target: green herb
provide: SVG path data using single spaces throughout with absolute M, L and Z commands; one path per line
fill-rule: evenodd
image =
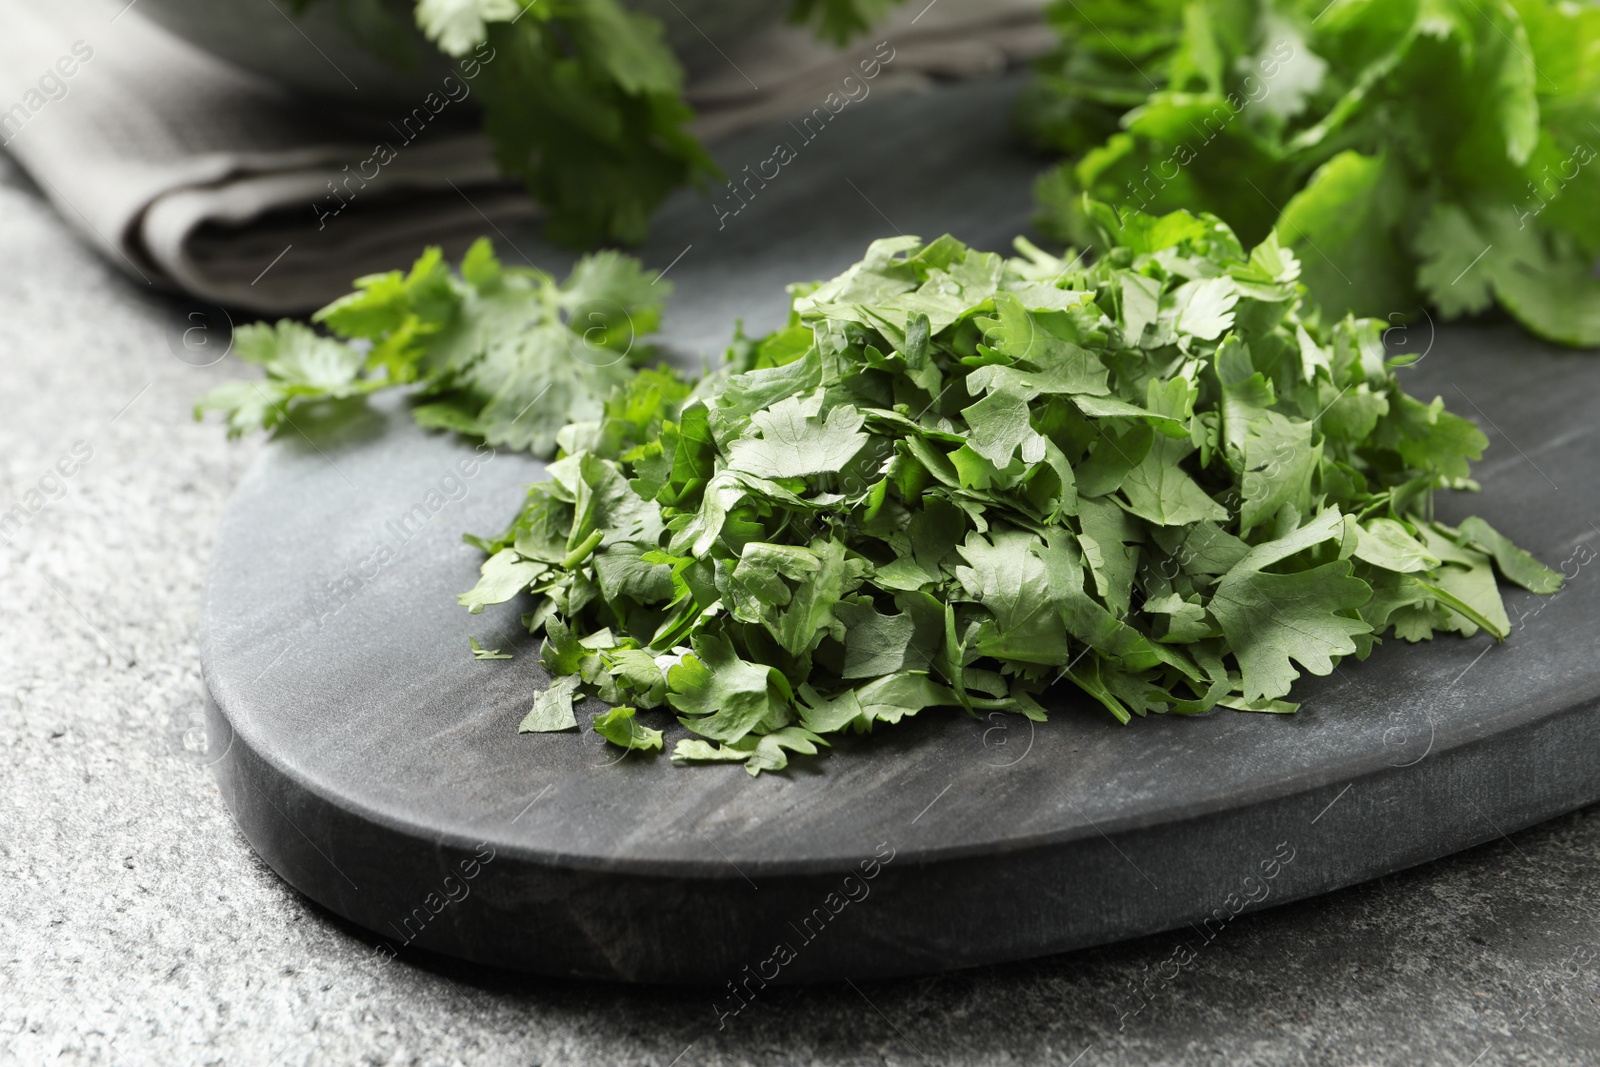
M 442 52 L 459 59 L 474 53 L 486 129 L 501 169 L 524 183 L 534 197 L 550 211 L 546 232 L 553 240 L 579 248 L 606 242 L 637 243 L 645 238 L 652 210 L 675 188 L 721 175 L 703 147 L 684 127 L 694 114 L 682 98 L 684 74 L 656 18 L 629 10 L 620 0 L 415 0 L 415 23 Z M 402 68 L 414 62 L 413 43 L 392 3 L 381 0 L 337 0 L 337 17 L 368 50 Z M 864 30 L 902 0 L 795 0 L 790 21 L 809 24 L 825 39 L 839 43 Z M 293 0 L 297 11 L 315 0 Z
M 1594 147 L 1600 138 L 1600 6 L 1541 0 L 1259 0 L 1236 4 L 1174 0 L 1057 0 L 1049 11 L 1064 44 L 1041 68 L 1021 111 L 1036 141 L 1069 157 L 1036 186 L 1042 224 L 1063 239 L 1089 241 L 1095 224 L 1079 210 L 1079 193 L 1142 210 L 1201 209 L 1217 213 L 1250 243 L 1272 232 L 1300 253 L 1311 294 L 1326 311 L 1399 317 L 1426 300 L 1448 316 L 1479 312 L 1497 303 L 1536 335 L 1573 346 L 1600 346 L 1600 171 Z
M 230 382 L 199 400 L 195 417 L 218 411 L 226 416 L 230 436 L 280 426 L 301 403 L 358 396 L 396 385 L 413 386 L 414 416 L 421 425 L 479 436 L 493 445 L 550 455 L 560 426 L 600 415 L 603 399 L 633 376 L 630 364 L 649 357 L 654 351 L 639 340 L 655 331 L 670 284 L 652 279 L 634 259 L 610 251 L 583 257 L 563 284 L 539 270 L 501 266 L 487 240 L 478 240 L 463 258 L 459 275 L 452 274 L 437 248 L 429 249 L 406 274 L 396 271 L 357 280 L 357 289 L 312 316 L 341 340 L 322 336 L 306 325 L 289 320 L 241 327 L 235 334 L 234 354 L 266 371 L 264 380 Z
M 555 684 L 537 697 L 522 730 L 573 729 L 580 694 L 626 707 L 595 722 L 602 736 L 638 748 L 634 709 L 669 709 L 696 738 L 678 742 L 673 759 L 741 761 L 751 773 L 778 769 L 842 731 L 866 731 L 936 706 L 1046 717 L 1039 699 L 1055 681 L 1069 681 L 1122 722 L 1153 712 L 1293 711 L 1285 698 L 1302 671 L 1325 676 L 1346 656 L 1364 657 L 1389 629 L 1414 642 L 1439 632 L 1509 634 L 1495 574 L 1538 591 L 1554 591 L 1561 579 L 1476 519 L 1455 530 L 1430 519 L 1435 489 L 1463 488 L 1487 441 L 1469 421 L 1404 393 L 1381 343 L 1382 322 L 1302 313 L 1298 259 L 1270 235 L 1248 255 L 1220 219 L 1177 212 L 1159 218 L 1084 204 L 1100 256 L 1054 258 L 1020 239 L 1018 259 L 907 237 L 874 242 L 864 260 L 828 283 L 795 286 L 788 326 L 762 339 L 737 338 L 729 367 L 692 385 L 659 368 L 621 383 L 596 418 L 563 429 L 560 455 L 501 537 L 471 540 L 489 553 L 479 586 L 460 598 L 474 613 L 530 590 L 535 604 L 525 619 Z
M 503 653 L 498 649 L 487 649 L 482 646 L 476 637 L 469 637 L 470 645 L 474 659 L 478 661 L 503 660 L 509 660 L 513 658 L 511 654 Z
M 793 0 L 789 21 L 795 24 L 811 24 L 818 37 L 838 45 L 846 44 L 850 39 L 870 29 L 904 0 Z
M 636 709 L 629 707 L 615 707 L 595 717 L 594 730 L 609 741 L 626 749 L 646 751 L 662 749 L 664 740 L 662 731 L 646 727 L 635 721 Z

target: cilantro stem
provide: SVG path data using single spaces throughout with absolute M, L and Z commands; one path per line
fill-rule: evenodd
M 592 532 L 574 549 L 565 557 L 562 564 L 563 568 L 570 570 L 576 568 L 586 560 L 600 544 L 604 537 L 604 531 L 596 529 Z

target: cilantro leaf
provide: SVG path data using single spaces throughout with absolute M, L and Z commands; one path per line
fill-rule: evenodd
M 1157 526 L 1186 526 L 1205 520 L 1227 520 L 1228 510 L 1212 499 L 1198 483 L 1179 466 L 1173 452 L 1164 440 L 1150 450 L 1140 462 L 1129 470 L 1120 483 L 1129 512 Z
M 469 640 L 474 659 L 478 661 L 503 660 L 509 660 L 513 658 L 511 654 L 503 653 L 498 649 L 487 649 L 483 647 L 476 637 L 470 637 Z
M 1352 638 L 1370 631 L 1368 624 L 1352 614 L 1371 597 L 1369 586 L 1352 575 L 1349 563 L 1337 561 L 1309 570 L 1287 574 L 1267 573 L 1253 569 L 1233 570 L 1220 581 L 1209 607 L 1227 639 L 1242 671 L 1241 696 L 1246 701 L 1285 696 L 1298 676 L 1291 659 L 1318 676 L 1331 673 L 1338 658 L 1358 651 Z
M 625 749 L 643 751 L 659 751 L 663 748 L 664 738 L 662 731 L 644 726 L 636 721 L 636 708 L 620 706 L 611 709 L 595 717 L 593 723 L 594 730 L 608 741 Z
M 415 15 L 418 27 L 447 54 L 458 57 L 463 56 L 486 41 L 489 22 L 511 21 L 520 13 L 521 5 L 515 0 L 417 0 Z
M 695 732 L 719 742 L 737 742 L 762 723 L 781 722 L 786 716 L 786 703 L 790 697 L 788 681 L 774 668 L 742 660 L 726 638 L 703 636 L 695 641 L 694 652 L 668 672 L 668 703 L 682 714 L 681 722 Z
M 731 744 L 715 745 L 695 739 L 680 740 L 675 746 L 672 758 L 675 762 L 698 762 L 721 761 L 742 762 L 752 777 L 764 770 L 775 771 L 785 769 L 790 751 L 813 756 L 817 751 L 816 744 L 828 744 L 823 738 L 801 727 L 790 726 L 769 734 L 749 737 Z
M 198 420 L 215 411 L 225 415 L 229 437 L 237 437 L 257 428 L 272 430 L 288 420 L 290 407 L 303 400 L 340 399 L 372 391 L 377 384 L 360 376 L 365 359 L 360 352 L 314 333 L 309 327 L 291 320 L 281 320 L 274 326 L 255 324 L 242 327 L 234 334 L 234 351 L 241 360 L 261 366 L 266 375 L 265 381 L 229 382 L 198 399 L 193 413 Z
M 824 40 L 842 45 L 858 34 L 869 29 L 903 0 L 794 0 L 790 14 L 790 21 L 797 24 L 812 24 L 818 36 Z
M 519 726 L 519 732 L 558 732 L 577 728 L 577 720 L 573 708 L 574 696 L 582 680 L 578 675 L 570 675 L 554 679 L 549 687 L 535 695 L 532 707 Z
M 823 419 L 818 413 L 823 397 L 819 391 L 805 398 L 789 397 L 751 416 L 751 430 L 732 445 L 730 460 L 741 469 L 759 477 L 777 479 L 801 477 L 839 470 L 867 444 L 868 436 L 859 432 L 864 419 L 859 411 L 848 405 L 835 406 Z
M 1540 563 L 1480 518 L 1470 517 L 1463 521 L 1459 529 L 1460 536 L 1468 543 L 1491 556 L 1499 573 L 1508 580 L 1534 593 L 1551 594 L 1559 590 L 1562 584 L 1562 575 Z

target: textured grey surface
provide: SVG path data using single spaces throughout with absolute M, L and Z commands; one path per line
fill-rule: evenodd
M 0 510 L 22 501 L 78 439 L 93 446 L 93 457 L 0 553 L 0 1063 L 143 1064 L 717 1064 L 1413 1064 L 1600 1063 L 1600 811 L 1579 812 L 1446 860 L 1309 902 L 1243 917 L 1170 981 L 1159 976 L 1179 939 L 1164 935 L 1086 952 L 923 980 L 769 992 L 720 1032 L 705 993 L 528 980 L 407 952 L 386 962 L 366 937 L 294 894 L 260 863 L 232 825 L 209 778 L 182 757 L 182 733 L 200 700 L 196 638 L 201 576 L 227 495 L 257 448 L 187 422 L 191 398 L 236 369 L 187 367 L 168 351 L 179 305 L 150 295 L 88 254 L 3 160 L 0 164 Z M 1499 462 L 1516 463 L 1515 450 L 1488 426 Z

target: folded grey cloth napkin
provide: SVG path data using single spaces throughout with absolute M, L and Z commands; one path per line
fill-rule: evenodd
M 303 99 L 206 54 L 140 17 L 135 0 L 0 0 L 0 143 L 24 167 L 69 223 L 113 262 L 151 286 L 188 292 L 203 300 L 270 314 L 307 311 L 346 291 L 352 278 L 405 264 L 429 243 L 457 256 L 480 233 L 536 217 L 538 207 L 497 173 L 487 144 L 464 106 L 470 80 L 439 94 L 425 128 L 407 110 L 354 112 Z M 893 53 L 871 82 L 871 94 L 926 89 L 936 81 L 984 76 L 1036 56 L 1052 43 L 1039 0 L 912 0 L 858 45 L 841 51 L 820 45 L 803 30 L 778 26 L 729 49 L 727 66 L 692 81 L 688 95 L 697 112 L 693 132 L 710 141 L 767 122 L 801 118 L 825 103 L 864 59 Z M 759 89 L 743 74 L 748 68 L 761 71 Z

